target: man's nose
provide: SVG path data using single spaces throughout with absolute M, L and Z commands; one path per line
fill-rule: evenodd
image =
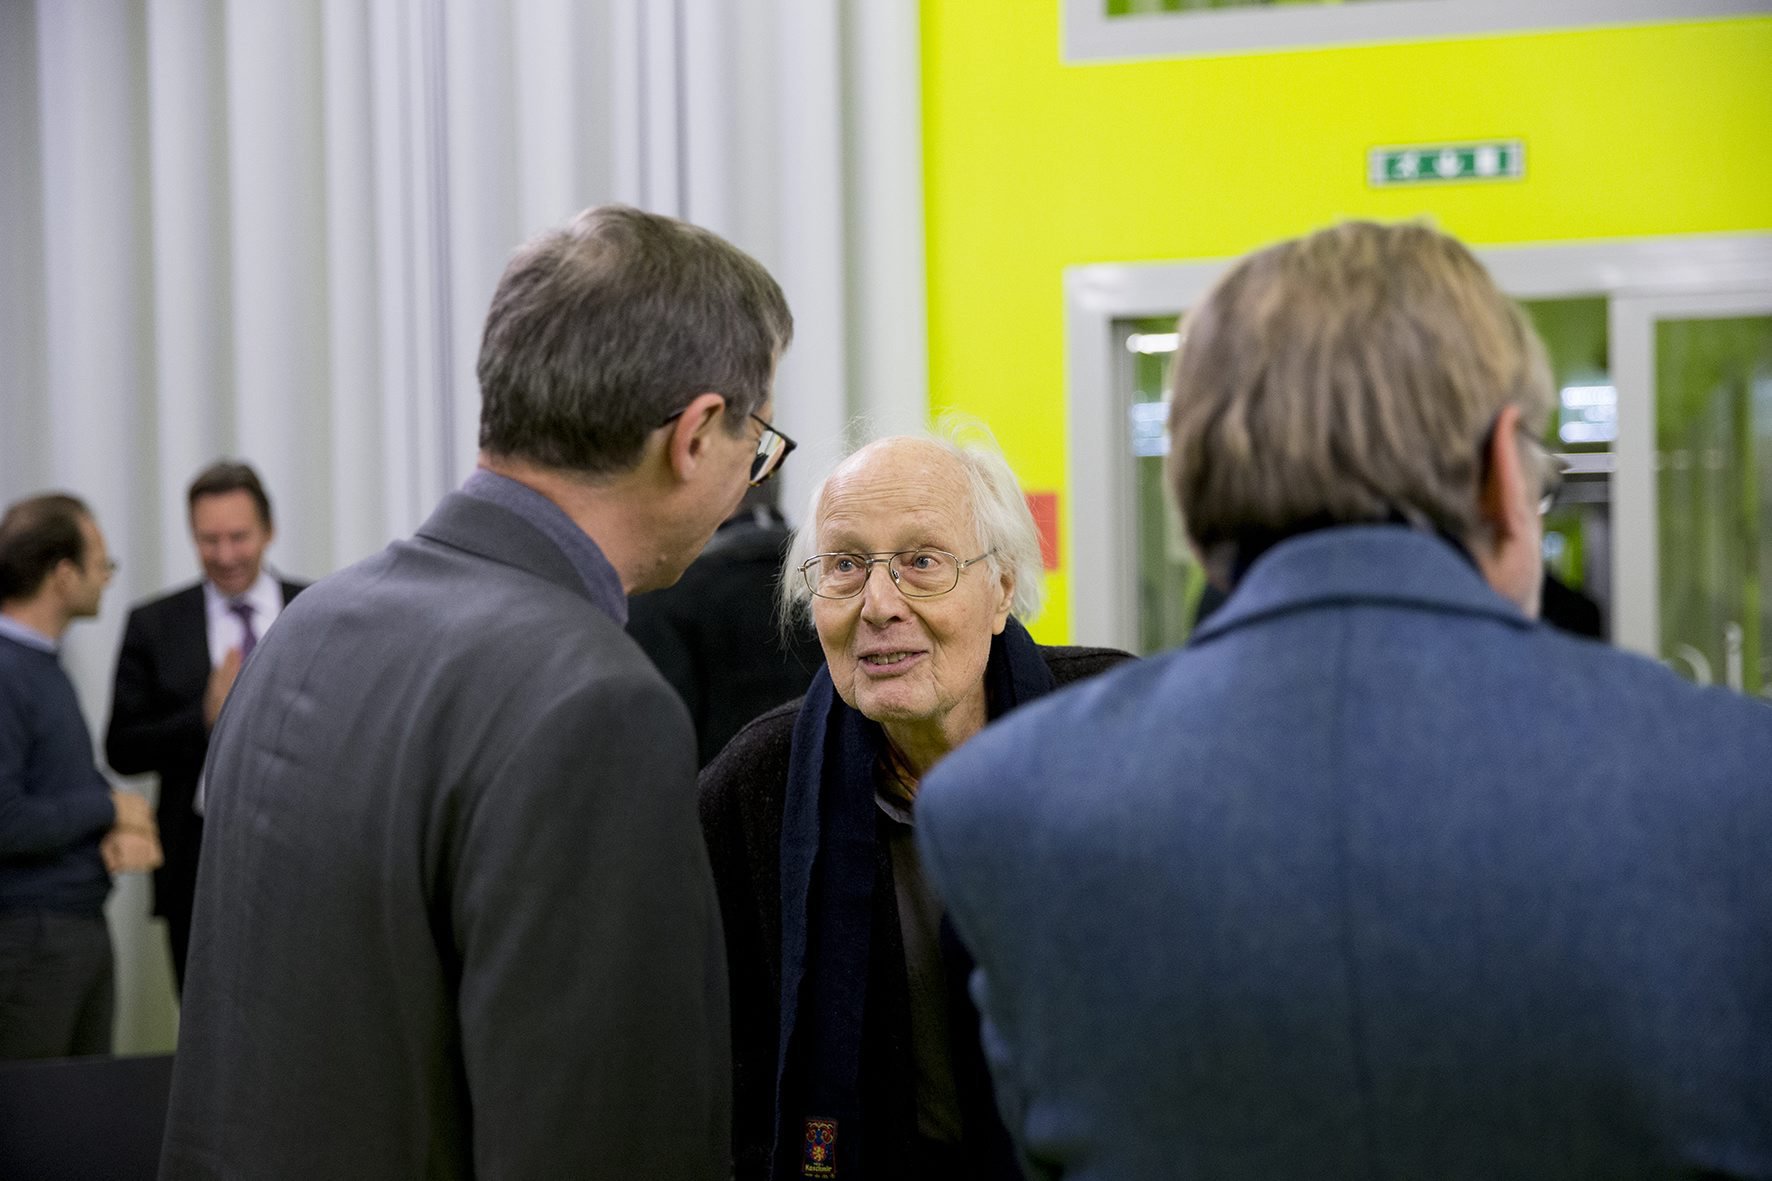
M 887 620 L 897 617 L 905 607 L 905 599 L 896 581 L 892 576 L 888 560 L 874 563 L 870 568 L 866 576 L 862 593 L 862 616 L 872 622 Z

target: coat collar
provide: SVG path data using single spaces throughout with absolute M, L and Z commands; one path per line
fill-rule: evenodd
M 614 617 L 609 605 L 602 602 L 563 551 L 552 540 L 518 514 L 497 504 L 458 491 L 447 494 L 417 532 L 419 536 L 529 573 L 585 598 Z
M 1278 614 L 1329 604 L 1370 603 L 1488 616 L 1526 629 L 1533 624 L 1516 605 L 1500 596 L 1485 582 L 1470 560 L 1442 538 L 1398 525 L 1338 526 L 1306 533 L 1276 545 L 1256 561 L 1223 606 L 1194 632 L 1195 643 Z

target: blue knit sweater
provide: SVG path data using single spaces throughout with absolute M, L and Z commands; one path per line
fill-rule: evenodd
M 99 913 L 112 884 L 99 852 L 99 841 L 115 820 L 109 785 L 95 766 L 91 738 L 72 684 L 54 653 L 37 650 L 0 634 L 0 911 L 31 908 Z

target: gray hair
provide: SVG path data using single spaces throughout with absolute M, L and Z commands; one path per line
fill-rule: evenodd
M 486 321 L 478 364 L 482 401 L 479 446 L 494 454 L 589 476 L 629 470 L 638 460 L 645 438 L 702 392 L 718 392 L 728 400 L 727 429 L 735 435 L 769 396 L 777 359 L 792 336 L 792 317 L 778 284 L 757 261 L 708 230 L 622 205 L 584 210 L 564 226 L 545 231 L 519 249 L 501 276 Z
M 1037 616 L 1041 603 L 1044 566 L 1039 534 L 1024 493 L 989 429 L 975 420 L 946 415 L 932 432 L 919 435 L 886 436 L 868 441 L 867 446 L 897 438 L 917 439 L 934 444 L 952 456 L 960 466 L 968 488 L 968 507 L 978 550 L 991 552 L 987 562 L 994 578 L 1007 571 L 1013 579 L 1012 614 L 1025 623 Z M 855 447 L 819 479 L 810 497 L 806 514 L 795 531 L 786 553 L 779 583 L 779 611 L 784 629 L 792 629 L 808 616 L 811 596 L 798 567 L 814 553 L 819 515 L 827 484 L 863 447 Z
M 1315 525 L 1401 519 L 1463 539 L 1479 527 L 1476 505 L 1485 436 L 1505 404 L 1517 404 L 1530 428 L 1543 426 L 1555 397 L 1544 349 L 1521 310 L 1501 293 L 1480 263 L 1458 241 L 1425 225 L 1350 222 L 1268 248 L 1241 260 L 1183 320 L 1183 343 L 1173 371 L 1168 476 L 1186 528 L 1211 570 L 1223 578 L 1241 551 Z

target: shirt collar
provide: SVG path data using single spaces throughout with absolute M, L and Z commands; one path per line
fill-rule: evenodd
M 594 540 L 559 506 L 535 490 L 513 479 L 485 469 L 477 469 L 465 481 L 461 490 L 464 494 L 492 503 L 513 513 L 534 527 L 558 547 L 582 579 L 593 602 L 619 625 L 625 627 L 628 615 L 627 600 L 618 574 Z
M 204 594 L 206 602 L 212 610 L 226 611 L 231 603 L 243 601 L 251 604 L 257 617 L 262 620 L 274 615 L 281 604 L 281 594 L 276 580 L 269 571 L 261 567 L 260 575 L 242 595 L 229 597 L 223 594 L 206 578 L 203 583 Z
M 58 654 L 59 648 L 57 641 L 7 615 L 0 614 L 0 634 L 19 643 L 24 646 L 53 655 Z

